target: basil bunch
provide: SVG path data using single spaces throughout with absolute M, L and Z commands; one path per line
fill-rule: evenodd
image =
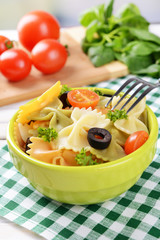
M 121 61 L 127 65 L 130 72 L 134 74 L 145 74 L 153 77 L 160 78 L 160 38 L 149 31 L 149 23 L 141 14 L 137 6 L 131 3 L 128 4 L 122 7 L 117 14 L 113 15 L 113 8 L 114 0 L 110 0 L 109 5 L 102 4 L 92 8 L 84 12 L 80 17 L 80 24 L 86 28 L 86 32 L 85 37 L 82 41 L 82 48 L 84 52 L 88 55 L 91 61 L 95 67 L 99 67 L 114 60 L 118 60 Z

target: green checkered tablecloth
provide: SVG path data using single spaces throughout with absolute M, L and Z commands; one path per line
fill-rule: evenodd
M 158 148 L 154 159 L 150 165 L 143 174 L 136 184 L 126 192 L 114 199 L 99 204 L 80 206 L 64 204 L 60 203 L 43 196 L 35 190 L 21 174 L 17 172 L 10 159 L 7 146 L 6 144 L 0 148 L 0 215 L 30 230 L 35 232 L 46 239 L 51 240 L 51 239 L 60 240 L 66 239 L 79 240 L 83 239 L 92 240 L 98 239 L 101 240 L 123 240 L 128 239 L 143 240 L 141 239 L 149 240 L 160 239 L 160 152 L 160 138 L 158 141 Z M 155 113 L 160 124 L 160 89 L 154 89 L 147 97 L 147 103 Z M 95 85 L 99 87 L 105 87 L 113 89 L 117 89 L 127 78 L 121 78 L 115 80 L 103 82 Z M 153 82 L 157 82 L 156 79 L 147 78 L 148 81 Z

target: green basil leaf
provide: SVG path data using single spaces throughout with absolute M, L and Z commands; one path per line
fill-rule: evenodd
M 92 21 L 90 25 L 87 27 L 86 34 L 86 38 L 88 42 L 90 42 L 94 41 L 95 35 L 94 37 L 95 32 L 96 34 L 98 30 L 101 26 L 101 25 L 97 20 L 93 20 L 95 21 Z
M 104 17 L 105 9 L 105 4 L 100 4 L 100 5 L 93 7 L 85 11 L 81 14 L 79 18 L 79 22 L 80 22 L 82 26 L 87 27 L 94 21 L 96 20 L 102 23 L 106 22 L 105 21 L 105 15 Z
M 134 55 L 145 56 L 145 55 L 149 55 L 154 52 L 156 52 L 159 48 L 159 46 L 158 45 L 151 42 L 141 41 L 133 41 L 129 43 L 128 43 L 126 47 L 122 50 L 125 52 L 130 52 Z
M 156 64 L 154 64 L 150 65 L 148 68 L 140 69 L 140 70 L 135 72 L 135 74 L 146 75 L 150 76 L 154 78 L 160 78 L 160 65 Z
M 125 50 L 124 50 L 126 45 L 129 46 L 127 45 L 129 41 L 128 37 L 124 34 L 119 35 L 121 36 L 115 38 L 113 41 L 113 50 L 117 52 L 125 52 Z
M 104 17 L 105 9 L 105 4 L 101 4 L 96 7 L 95 8 L 96 15 L 98 20 L 100 21 L 98 22 L 104 23 L 105 21 L 105 15 Z
M 115 52 L 114 54 L 116 59 L 124 63 L 126 62 L 126 54 L 124 53 L 119 53 Z
M 153 63 L 152 57 L 150 55 L 144 56 L 133 55 L 129 55 L 124 58 L 124 63 L 128 66 L 128 70 L 129 69 L 131 73 L 134 73 L 140 70 L 141 69 L 147 68 L 147 67 Z
M 79 21 L 82 26 L 87 27 L 91 22 L 97 18 L 96 15 L 96 14 L 93 8 L 91 9 L 90 9 L 82 13 L 79 18 Z
M 160 37 L 159 37 L 156 35 L 148 31 L 143 29 L 129 28 L 128 28 L 131 34 L 137 38 L 141 40 L 148 41 L 150 41 L 156 43 L 160 45 Z
M 110 0 L 110 1 L 107 7 L 106 8 L 104 15 L 106 19 L 112 16 L 113 8 L 114 0 Z
M 145 18 L 139 15 L 132 15 L 125 18 L 123 18 L 121 19 L 121 23 L 124 27 L 125 26 L 136 28 L 148 30 L 149 23 L 148 20 L 147 22 Z
M 132 3 L 128 3 L 130 4 L 126 4 L 122 6 L 119 10 L 116 15 L 118 18 L 122 18 L 130 16 L 141 15 L 139 8 L 134 4 Z
M 99 67 L 110 62 L 114 60 L 115 56 L 114 58 L 114 53 L 112 49 L 113 48 L 106 47 L 102 45 L 101 46 L 93 47 L 89 48 L 88 53 L 88 55 L 91 61 L 95 67 Z

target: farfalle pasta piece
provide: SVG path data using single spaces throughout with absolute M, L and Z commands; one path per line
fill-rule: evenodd
M 37 137 L 31 137 L 30 140 L 33 143 L 28 144 L 29 150 L 27 150 L 27 154 L 28 154 L 32 157 L 38 160 L 49 163 L 52 163 L 54 157 L 59 157 L 61 154 L 61 150 L 56 149 L 56 147 L 53 142 L 46 142 L 42 139 Z
M 52 161 L 53 164 L 64 166 L 78 166 L 78 165 L 75 159 L 77 153 L 72 151 L 72 150 L 63 149 L 60 156 L 58 157 L 54 157 Z
M 33 127 L 31 126 L 34 124 L 31 123 L 30 125 L 26 124 L 22 125 L 24 124 L 18 123 L 19 132 L 23 141 L 26 142 L 28 138 L 32 136 L 30 132 L 30 129 L 31 131 Z
M 120 146 L 117 142 L 111 141 L 111 142 L 108 148 L 103 150 L 99 150 L 89 147 L 85 148 L 98 158 L 103 159 L 103 161 L 113 161 L 123 157 L 126 156 L 126 155 L 122 146 Z
M 142 113 L 143 111 L 144 113 L 145 108 L 146 98 L 143 98 L 128 114 L 129 116 L 133 115 L 138 118 Z M 116 109 L 120 109 L 125 103 L 128 99 L 129 98 L 125 98 L 117 105 Z M 113 108 L 113 105 L 114 107 L 119 100 L 120 98 L 120 96 L 117 97 L 115 96 L 112 101 L 111 103 Z M 135 102 L 135 98 L 133 99 L 123 108 L 127 111 L 131 105 Z
M 76 152 L 80 152 L 81 149 L 86 147 L 88 145 L 87 134 L 88 130 L 93 127 L 106 128 L 110 121 L 109 119 L 106 119 L 105 115 L 101 113 L 97 113 L 97 110 L 92 110 L 91 108 L 85 109 L 74 108 L 72 113 L 71 116 L 72 121 L 73 119 L 73 124 L 70 125 L 59 132 L 58 143 L 59 148 L 61 149 L 65 148 L 66 149 L 71 149 Z
M 110 99 L 110 97 L 100 96 L 100 100 L 97 105 L 96 107 L 100 108 L 104 108 L 104 107 L 108 102 Z
M 19 108 L 20 109 L 19 112 L 17 119 L 17 122 L 22 124 L 30 122 L 29 121 L 29 119 L 27 118 L 30 114 L 35 112 L 43 108 L 50 103 L 57 97 L 59 96 L 62 87 L 59 80 L 56 84 L 55 84 L 45 92 L 39 97 L 32 101 L 27 104 L 24 105 Z
M 32 157 L 41 161 L 58 165 L 67 166 L 77 166 L 77 162 L 75 161 L 75 157 L 77 153 L 72 151 L 73 150 L 62 149 L 64 150 L 56 149 L 56 144 L 53 142 L 44 142 L 44 140 L 40 138 L 36 137 L 31 137 L 30 140 L 33 143 L 28 144 L 29 150 L 27 150 L 27 154 L 28 154 Z
M 73 123 L 72 119 L 64 114 L 67 111 L 58 110 L 60 109 L 56 109 L 52 111 L 54 111 L 54 114 L 51 120 L 50 119 L 49 127 L 51 128 L 55 128 L 58 132 L 69 125 L 71 125 Z
M 47 105 L 43 108 L 38 111 L 36 111 L 30 114 L 27 118 L 30 120 L 41 120 L 39 121 L 45 120 L 49 120 L 51 119 L 53 115 L 53 111 L 58 110 L 56 109 L 61 109 L 63 105 L 62 106 L 62 102 L 58 99 L 60 98 L 55 98 L 51 103 Z
M 127 133 L 125 134 L 129 134 L 129 135 L 137 131 L 144 131 L 148 132 L 148 129 L 144 123 L 137 118 L 133 116 L 129 116 L 127 120 L 122 119 L 118 120 L 114 123 L 115 127 L 121 131 Z
M 148 132 L 147 126 L 146 126 L 144 122 L 142 122 L 139 118 L 141 115 L 145 110 L 145 103 L 146 101 L 144 97 L 131 111 L 130 111 L 128 115 L 128 119 L 123 119 L 117 120 L 114 124 L 115 127 L 121 131 L 124 132 L 129 135 L 130 134 L 131 134 L 134 132 L 143 130 L 144 131 Z M 112 101 L 112 106 L 113 106 L 117 103 L 120 98 L 121 97 L 114 97 Z M 123 104 L 127 101 L 127 98 L 124 98 L 121 103 L 116 107 L 116 109 L 120 109 Z M 127 105 L 124 109 L 126 109 L 126 110 L 134 103 L 135 99 L 132 99 L 130 103 L 128 104 Z

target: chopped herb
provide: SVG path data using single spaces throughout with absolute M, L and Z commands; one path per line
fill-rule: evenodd
M 46 141 L 50 142 L 52 140 L 57 138 L 58 136 L 58 134 L 56 130 L 52 128 L 47 128 L 39 127 L 38 130 L 38 137 L 41 137 L 44 141 L 48 142 Z
M 103 94 L 100 90 L 96 89 L 93 91 L 100 96 L 103 96 Z
M 83 166 L 90 165 L 96 165 L 97 163 L 97 162 L 95 159 L 94 161 L 92 157 L 93 155 L 91 154 L 87 155 L 86 151 L 83 147 L 80 152 L 80 153 L 77 154 L 75 158 L 75 159 L 79 165 Z
M 111 121 L 115 122 L 116 120 L 123 119 L 128 119 L 128 116 L 125 110 L 126 109 L 121 110 L 117 110 L 117 109 L 113 111 L 111 110 L 108 111 L 107 116 Z
M 60 96 L 64 93 L 68 91 L 72 91 L 70 90 L 72 89 L 65 84 L 63 85 L 62 86 L 62 90 L 61 88 Z

